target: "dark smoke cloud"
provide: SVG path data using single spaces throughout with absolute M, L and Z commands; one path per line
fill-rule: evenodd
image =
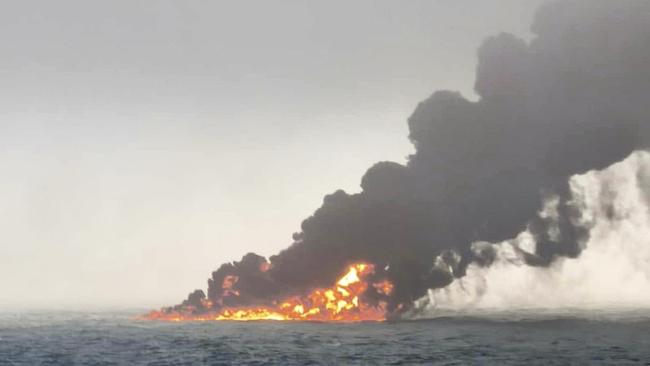
M 332 283 L 348 263 L 361 260 L 373 262 L 380 270 L 377 276 L 386 276 L 396 284 L 390 305 L 407 304 L 425 294 L 427 289 L 446 285 L 456 276 L 462 276 L 469 262 L 490 263 L 490 252 L 476 254 L 469 249 L 472 241 L 505 241 L 528 227 L 539 242 L 536 254 L 527 256 L 530 265 L 547 265 L 558 256 L 578 256 L 587 230 L 573 225 L 575 214 L 566 203 L 570 196 L 567 181 L 571 175 L 605 167 L 650 144 L 650 0 L 570 0 L 546 4 L 540 9 L 532 27 L 535 38 L 529 43 L 506 33 L 486 40 L 479 50 L 475 90 L 481 98 L 471 102 L 456 92 L 439 91 L 419 104 L 409 120 L 410 138 L 416 149 L 406 165 L 382 161 L 369 169 L 361 180 L 362 193 L 354 194 L 338 191 L 326 196 L 321 207 L 302 223 L 301 232 L 294 234 L 292 246 L 270 258 L 271 270 L 263 271 L 266 259 L 249 253 L 239 262 L 222 265 L 210 278 L 208 295 L 215 307 L 269 302 L 277 297 Z M 559 195 L 557 227 L 558 235 L 548 235 L 550 222 L 537 216 L 545 193 Z M 450 250 L 460 255 L 452 274 L 437 271 L 433 265 L 436 255 L 449 255 Z M 241 296 L 224 298 L 222 284 L 227 275 L 238 275 L 236 287 Z M 187 300 L 199 304 L 203 295 L 200 291 Z

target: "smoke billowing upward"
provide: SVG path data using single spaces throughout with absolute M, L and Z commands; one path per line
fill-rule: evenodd
M 487 39 L 479 49 L 475 89 L 480 98 L 474 102 L 453 91 L 439 91 L 419 104 L 409 119 L 410 138 L 416 149 L 406 165 L 383 161 L 371 167 L 361 179 L 362 192 L 354 195 L 340 190 L 324 197 L 323 205 L 304 221 L 291 246 L 268 259 L 249 253 L 241 261 L 222 265 L 210 278 L 207 297 L 200 289 L 184 303 L 202 309 L 270 303 L 276 299 L 333 283 L 348 264 L 362 260 L 374 264 L 377 278 L 388 278 L 394 285 L 388 304 L 389 311 L 404 310 L 431 288 L 440 288 L 465 275 L 468 266 L 489 266 L 498 256 L 493 246 L 477 247 L 471 243 L 504 241 L 527 229 L 536 243 L 535 249 L 522 255 L 527 265 L 544 268 L 560 257 L 577 257 L 588 240 L 589 225 L 571 203 L 569 177 L 611 165 L 650 145 L 650 2 L 643 0 L 569 0 L 548 3 L 539 10 L 532 26 L 534 37 L 529 43 L 506 33 Z M 554 202 L 553 217 L 538 214 L 551 196 Z M 436 258 L 452 270 L 441 270 Z
M 589 226 L 589 237 L 579 258 L 559 258 L 548 267 L 535 267 L 526 265 L 521 254 L 535 249 L 535 240 L 529 231 L 522 232 L 515 238 L 499 243 L 474 243 L 476 247 L 485 246 L 493 247 L 496 252 L 495 260 L 488 268 L 473 263 L 468 267 L 466 276 L 456 279 L 448 287 L 430 290 L 426 296 L 418 300 L 410 315 L 428 317 L 458 313 L 495 312 L 514 310 L 535 309 L 557 310 L 563 308 L 621 309 L 628 308 L 647 308 L 650 304 L 650 203 L 647 199 L 650 188 L 646 176 L 650 168 L 650 152 L 636 152 L 621 162 L 602 170 L 574 176 L 570 180 L 572 199 L 569 205 L 581 214 L 582 225 Z M 552 198 L 546 201 L 545 208 L 540 214 L 545 216 L 549 223 L 557 222 L 561 215 L 557 210 L 558 198 Z

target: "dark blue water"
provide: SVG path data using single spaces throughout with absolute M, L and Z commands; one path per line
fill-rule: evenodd
M 0 365 L 217 365 L 240 364 L 263 365 L 292 365 L 387 364 L 496 365 L 521 364 L 534 365 L 609 364 L 613 365 L 638 364 L 650 365 L 650 317 L 634 313 L 574 317 L 570 314 L 538 316 L 505 314 L 477 317 L 451 317 L 428 320 L 388 323 L 339 324 L 265 322 L 237 323 L 226 322 L 210 323 L 165 323 L 133 321 L 134 312 L 45 312 L 13 313 L 0 313 Z

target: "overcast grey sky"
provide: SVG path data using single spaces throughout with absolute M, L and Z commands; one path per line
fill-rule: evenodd
M 412 150 L 407 138 L 406 120 L 418 102 L 439 89 L 455 89 L 472 98 L 476 49 L 484 37 L 505 31 L 526 37 L 533 12 L 543 0 L 315 1 L 43 1 L 0 2 L 0 307 L 127 306 L 159 306 L 175 303 L 192 289 L 205 285 L 209 273 L 224 261 L 234 260 L 250 250 L 269 256 L 289 244 L 301 221 L 320 205 L 323 195 L 339 188 L 355 193 L 364 170 L 378 160 L 402 161 Z

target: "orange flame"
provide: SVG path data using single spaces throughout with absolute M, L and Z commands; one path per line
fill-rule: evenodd
M 364 279 L 374 272 L 374 265 L 365 263 L 357 263 L 348 267 L 347 271 L 331 288 L 321 289 L 315 289 L 306 295 L 287 299 L 275 306 L 248 307 L 238 308 L 226 308 L 219 311 L 194 314 L 189 311 L 153 311 L 145 315 L 142 319 L 153 320 L 178 321 L 202 321 L 216 320 L 249 321 L 254 320 L 333 321 L 353 322 L 362 321 L 385 321 L 386 309 L 386 303 L 381 301 L 376 305 L 365 304 L 361 299 L 369 285 Z M 380 294 L 388 296 L 392 290 L 393 284 L 385 280 L 371 285 Z M 232 289 L 232 285 L 237 281 L 236 276 L 228 276 L 224 279 L 223 288 Z M 211 305 L 210 300 L 205 300 L 204 305 Z
M 393 285 L 390 281 L 386 280 L 373 284 L 373 287 L 380 293 L 384 295 L 389 296 L 392 294 L 393 289 Z
M 269 269 L 271 269 L 271 263 L 267 262 L 262 262 L 259 267 L 260 272 L 268 272 Z
M 234 289 L 234 285 L 239 281 L 239 277 L 237 276 L 231 275 L 227 275 L 224 279 L 222 285 L 222 289 L 224 290 L 223 295 L 224 296 L 238 296 L 240 295 L 239 291 L 238 291 Z

